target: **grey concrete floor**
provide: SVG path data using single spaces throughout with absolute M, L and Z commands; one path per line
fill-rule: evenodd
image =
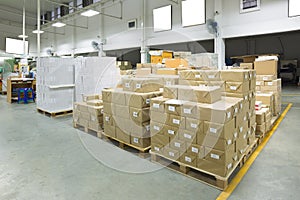
M 133 155 L 123 151 L 110 144 L 76 129 L 72 128 L 72 117 L 67 117 L 52 119 L 37 113 L 35 109 L 35 104 L 7 104 L 5 97 L 0 95 L 0 200 L 21 199 L 101 199 L 214 199 L 219 195 L 220 191 L 194 180 L 188 178 Z M 300 97 L 283 97 L 283 101 L 295 103 L 293 107 L 267 145 L 229 199 L 295 199 L 300 193 L 298 189 L 300 185 L 300 160 L 299 156 L 300 150 L 298 143 L 300 137 L 299 133 L 300 127 L 299 121 L 300 113 Z M 284 94 L 300 94 L 300 89 L 289 87 L 284 89 Z

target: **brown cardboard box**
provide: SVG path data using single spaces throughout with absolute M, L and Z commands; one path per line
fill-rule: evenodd
M 172 160 L 179 161 L 180 159 L 180 152 L 178 150 L 174 150 L 174 149 L 168 147 L 164 147 L 163 151 L 163 155 L 168 158 Z
M 235 148 L 234 144 L 232 144 L 228 146 L 228 147 L 225 151 L 221 151 L 213 148 L 205 147 L 205 160 L 214 162 L 218 163 L 218 165 L 222 166 L 226 166 L 236 160 L 235 158 L 234 158 L 236 154 L 235 153 Z
M 94 106 L 88 106 L 88 111 L 91 115 L 98 116 L 103 114 L 104 113 L 103 106 L 96 107 Z
M 165 133 L 165 131 L 166 129 L 164 124 L 152 121 L 151 120 L 150 127 L 151 136 L 153 136 L 157 134 L 164 135 Z
M 162 95 L 162 92 L 158 92 L 144 93 L 134 93 L 129 92 L 126 96 L 127 103 L 130 107 L 139 108 L 139 109 L 149 107 L 150 105 L 151 98 L 154 98 Z
M 198 86 L 203 82 L 199 81 L 189 80 L 184 80 L 180 79 L 178 84 L 180 85 L 193 86 Z
M 150 138 L 151 134 L 150 133 L 150 123 L 148 123 L 150 122 L 139 125 L 135 124 L 131 125 L 131 127 L 129 128 L 131 128 L 130 132 L 131 136 L 132 136 L 140 138 Z
M 133 88 L 132 92 L 147 93 L 157 91 L 159 91 L 161 87 L 163 87 L 164 86 L 159 84 L 159 79 L 157 78 L 133 78 L 132 80 Z
M 182 107 L 181 116 L 186 117 L 197 119 L 200 119 L 200 105 L 199 107 L 198 103 L 194 102 L 189 102 L 187 101 L 183 103 Z
M 250 80 L 250 90 L 252 91 L 256 91 L 256 80 Z
M 116 104 L 112 104 L 113 112 L 113 116 L 121 117 L 127 119 L 131 118 L 130 117 L 130 111 L 128 106 Z
M 165 113 L 181 116 L 182 107 L 183 103 L 183 101 L 172 99 L 165 102 Z
M 125 106 L 127 105 L 126 102 L 126 97 L 125 92 L 119 89 L 115 89 L 117 90 L 112 91 L 111 96 L 111 103 L 112 103 Z
M 266 119 L 267 110 L 268 111 L 270 110 L 267 108 L 263 108 L 263 109 L 256 111 L 256 123 L 259 125 L 261 125 L 265 123 Z
M 177 75 L 173 75 L 175 76 L 168 75 L 170 76 L 163 76 L 163 85 L 178 85 L 179 81 L 179 76 Z
M 84 95 L 83 97 L 83 101 L 86 102 L 92 100 L 101 100 L 102 98 L 103 97 L 99 94 L 95 94 L 91 95 Z
M 153 152 L 157 153 L 161 155 L 163 155 L 163 150 L 164 146 L 159 144 L 153 143 L 151 140 L 151 152 Z
M 151 68 L 152 66 L 152 64 L 150 63 L 137 63 L 136 65 L 137 69 L 146 68 Z
M 276 86 L 276 89 L 279 85 L 281 88 L 281 79 L 278 79 L 270 81 L 265 81 L 264 84 L 264 86 Z
M 117 127 L 123 131 L 129 134 L 132 132 L 132 126 L 136 124 L 133 122 L 131 121 L 133 120 L 122 118 L 123 117 L 113 116 L 114 118 L 114 122 L 116 127 Z
M 203 70 L 186 70 L 179 73 L 180 80 L 186 80 L 203 81 L 204 79 Z
M 186 118 L 186 130 L 194 132 L 197 132 L 204 133 L 203 130 L 203 121 L 196 119 L 190 118 Z
M 247 134 L 245 133 L 241 135 L 239 135 L 241 136 L 237 138 L 236 143 L 236 151 L 238 155 L 238 157 L 239 159 L 244 156 L 246 151 L 248 147 L 248 143 Z
M 109 136 L 115 138 L 116 137 L 115 126 L 112 126 L 108 124 L 104 123 L 104 133 Z
M 155 134 L 157 135 L 155 135 L 151 137 L 151 143 L 154 144 L 155 144 L 162 147 L 169 146 L 169 137 L 165 135 Z
M 231 145 L 234 143 L 234 137 L 231 138 L 233 139 L 229 139 L 227 140 L 223 139 L 208 135 L 201 134 L 199 135 L 198 133 L 197 138 L 197 144 L 203 146 L 213 148 L 217 150 L 224 151 Z
M 112 115 L 113 114 L 113 110 L 112 105 L 111 103 L 104 102 L 103 107 L 103 111 L 104 113 Z
M 140 109 L 130 107 L 130 119 L 134 121 L 134 122 L 138 124 L 142 124 L 142 123 L 150 121 L 150 108 L 146 108 Z
M 224 92 L 225 90 L 225 82 L 223 81 L 196 81 L 197 83 L 196 87 L 197 86 L 208 86 L 212 87 L 210 86 L 215 86 L 220 87 L 221 92 Z
M 257 75 L 256 77 L 257 81 L 272 81 L 277 79 L 277 76 L 273 75 Z
M 172 85 L 168 86 L 164 86 L 163 95 L 164 98 L 174 99 L 178 99 L 178 86 L 175 86 Z
M 131 140 L 131 137 L 129 132 L 126 132 L 121 129 L 118 127 L 116 127 L 116 138 L 122 141 L 123 142 L 130 144 Z
M 85 112 L 81 111 L 80 114 L 79 118 L 82 119 L 88 120 L 89 122 L 90 118 L 90 113 L 89 112 Z
M 166 124 L 164 128 L 165 133 L 164 134 L 168 136 L 170 139 L 170 141 L 174 139 L 174 138 L 178 136 L 179 128 L 177 127 L 167 125 Z
M 253 63 L 240 63 L 240 67 L 244 69 L 253 69 Z
M 264 83 L 266 82 L 257 80 L 256 82 L 256 86 L 264 86 L 266 84 Z
M 179 129 L 178 134 L 179 141 L 180 140 L 186 142 L 186 145 L 190 146 L 190 144 L 195 144 L 197 141 L 197 131 L 190 131 L 183 129 Z
M 240 113 L 240 109 L 241 111 L 243 107 L 243 102 L 246 101 L 248 101 L 249 97 L 247 95 L 247 99 L 246 97 L 244 98 L 228 97 L 222 97 L 222 99 L 226 99 L 226 101 L 232 103 L 234 106 L 234 117 L 239 111 Z
M 105 113 L 103 115 L 103 124 L 106 125 L 115 126 L 114 118 L 112 117 L 113 116 Z
M 181 162 L 190 166 L 197 167 L 197 156 L 188 154 L 187 153 L 183 153 L 185 154 L 182 154 L 180 158 L 180 162 Z
M 149 75 L 152 73 L 152 69 L 150 68 L 138 68 L 136 71 L 136 75 L 137 77 L 141 77 Z
M 97 131 L 102 131 L 102 124 L 101 124 L 97 122 L 93 122 L 89 121 L 88 128 L 90 129 L 99 132 Z
M 274 100 L 274 96 L 272 92 L 270 93 L 256 93 L 256 99 L 257 101 L 261 101 L 264 104 L 270 107 L 270 111 L 273 112 Z
M 178 127 L 184 129 L 185 129 L 185 121 L 186 121 L 184 117 L 179 116 L 170 114 L 167 114 L 167 119 L 166 124 L 170 126 Z
M 221 98 L 221 91 L 219 87 L 209 87 L 203 86 L 199 87 L 189 86 L 182 86 L 178 87 L 178 99 L 182 100 L 195 102 L 202 103 L 206 103 L 210 104 L 220 100 Z
M 174 68 L 183 67 L 187 67 L 189 66 L 188 62 L 184 59 L 165 59 L 165 66 L 168 68 Z
M 278 61 L 272 60 L 268 61 L 262 61 L 254 62 L 254 68 L 256 71 L 257 75 L 273 75 L 277 76 L 277 69 Z
M 87 105 L 90 106 L 95 106 L 100 107 L 98 106 L 103 106 L 103 101 L 101 100 L 90 100 L 86 101 Z
M 158 68 L 156 72 L 157 75 L 177 75 L 178 73 L 178 69 L 172 68 Z
M 257 125 L 256 130 L 256 135 L 262 136 L 263 135 L 266 133 L 266 124 L 264 123 L 261 125 Z
M 96 116 L 94 115 L 90 115 L 90 122 L 94 123 L 98 123 L 103 124 L 103 116 L 101 115 Z
M 112 93 L 113 89 L 108 88 L 104 88 L 102 91 L 102 98 L 103 102 L 111 103 L 112 101 Z
M 218 70 L 204 70 L 203 73 L 203 77 L 204 81 L 220 81 L 221 79 L 220 74 L 222 73 Z
M 204 158 L 205 155 L 204 154 L 205 152 L 204 151 L 205 147 L 195 144 L 191 144 L 189 147 L 187 144 L 188 149 L 187 147 L 187 154 L 195 156 L 202 158 Z
M 249 93 L 250 87 L 249 81 L 244 81 L 246 82 L 226 82 L 225 87 L 225 91 L 230 93 L 234 93 L 245 94 Z
M 165 111 L 165 105 L 164 103 L 169 100 L 170 100 L 169 98 L 165 98 L 162 96 L 158 97 L 156 97 L 151 99 L 150 102 L 150 110 L 153 111 L 164 113 Z
M 166 123 L 168 119 L 168 115 L 165 113 L 164 113 L 153 111 L 151 109 L 150 116 L 151 121 L 158 122 L 163 124 L 167 124 Z
M 249 93 L 242 94 L 240 93 L 234 93 L 224 92 L 226 93 L 222 93 L 222 95 L 223 97 L 236 98 L 242 99 L 244 101 L 248 101 L 249 97 Z
M 183 152 L 185 152 L 187 150 L 186 146 L 186 142 L 175 138 L 174 139 L 170 141 L 170 148 L 171 148 L 178 151 Z
M 197 164 L 197 168 L 198 168 L 205 171 L 219 176 L 224 177 L 228 176 L 228 175 L 233 169 L 233 163 L 228 164 L 228 166 L 226 166 L 220 165 L 215 162 L 206 160 L 204 159 L 199 159 L 198 157 Z
M 151 141 L 150 138 L 141 138 L 133 136 L 131 136 L 131 144 L 133 144 L 133 145 L 138 147 L 145 148 L 149 147 L 151 145 Z
M 88 107 L 86 103 L 87 102 L 75 102 L 73 108 L 74 106 L 74 110 L 77 110 L 81 112 L 88 112 Z
M 83 118 L 79 118 L 78 120 L 78 124 L 84 127 L 88 127 L 89 120 Z
M 231 82 L 248 82 L 246 81 L 250 80 L 249 70 L 222 70 L 221 73 L 221 79 L 222 81 Z
M 236 131 L 236 129 L 235 120 L 233 119 L 228 122 L 224 124 L 221 124 L 210 122 L 205 121 L 204 124 L 204 133 L 207 135 L 214 136 L 222 139 L 229 140 L 233 138 Z

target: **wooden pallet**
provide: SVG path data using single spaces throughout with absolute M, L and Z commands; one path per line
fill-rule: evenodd
M 57 112 L 53 112 L 51 113 L 46 111 L 40 110 L 42 109 L 37 109 L 37 112 L 41 114 L 45 115 L 52 118 L 59 117 L 67 116 L 72 114 L 73 112 L 73 110 L 69 110 Z
M 150 151 L 151 157 L 151 161 L 167 167 L 169 169 L 184 175 L 188 177 L 204 183 L 220 190 L 225 190 L 230 182 L 245 163 L 246 161 L 251 155 L 257 147 L 258 145 L 257 140 L 255 140 L 255 141 L 252 145 L 248 147 L 247 151 L 245 153 L 240 159 L 233 167 L 233 169 L 226 177 L 222 177 L 206 171 L 197 168 L 180 162 Z
M 151 147 L 152 146 L 149 146 L 144 148 L 135 146 L 135 145 L 124 142 L 118 139 L 108 135 L 103 132 L 98 132 L 100 133 L 97 133 L 99 138 L 103 139 L 107 141 L 111 141 L 116 142 L 119 147 L 120 148 L 124 150 L 134 150 L 138 151 L 138 156 L 142 158 L 147 158 L 151 155 L 149 155 L 149 151 Z
M 102 130 L 95 130 L 91 128 L 87 127 L 83 125 L 81 125 L 77 123 L 73 122 L 73 127 L 79 129 L 80 127 L 83 128 L 84 132 L 88 133 L 93 132 L 96 134 L 94 135 L 98 137 L 99 135 L 100 133 L 101 135 Z

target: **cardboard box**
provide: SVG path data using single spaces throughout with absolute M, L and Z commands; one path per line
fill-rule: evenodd
M 111 103 L 125 106 L 127 105 L 126 101 L 126 97 L 125 92 L 119 89 L 115 89 L 117 90 L 112 91 L 111 96 Z M 108 103 L 110 103 L 109 101 Z
M 161 147 L 164 147 L 169 145 L 169 137 L 165 135 L 157 134 L 151 137 L 151 144 L 153 144 L 157 145 Z
M 165 59 L 165 66 L 168 68 L 173 68 L 184 67 L 188 67 L 189 65 L 189 63 L 184 59 Z
M 135 123 L 140 124 L 144 124 L 142 123 L 146 122 L 150 121 L 150 108 L 146 108 L 140 109 L 130 107 L 129 111 L 130 113 L 130 119 L 134 121 Z
M 128 143 L 126 144 L 130 144 L 131 143 L 131 139 L 130 132 L 123 131 L 123 130 L 118 127 L 116 127 L 116 138 L 122 141 L 123 142 Z
M 166 129 L 164 124 L 152 121 L 150 123 L 150 128 L 151 136 L 153 136 L 157 134 L 164 135 L 165 133 L 165 131 Z
M 197 167 L 197 156 L 188 154 L 187 153 L 183 153 L 185 154 L 182 154 L 180 158 L 180 162 L 181 162 L 190 166 Z
M 248 82 L 246 81 L 250 80 L 249 70 L 222 70 L 221 73 L 221 79 L 222 81 L 231 82 Z
M 224 151 L 231 145 L 233 144 L 235 140 L 234 137 L 232 139 L 228 139 L 228 140 L 223 139 L 208 135 L 202 134 L 198 134 L 197 137 L 197 144 L 203 146 L 213 148 L 217 150 Z
M 244 69 L 253 69 L 254 67 L 253 68 L 253 63 L 240 63 L 240 67 Z
M 100 107 L 98 106 L 103 106 L 103 101 L 101 100 L 90 100 L 86 101 L 87 105 L 90 106 L 95 106 Z
M 97 132 L 100 131 L 102 131 L 102 124 L 97 122 L 93 122 L 89 121 L 88 128 Z
M 197 132 L 204 133 L 203 130 L 203 121 L 196 119 L 190 118 L 186 118 L 186 130 L 194 132 Z
M 187 147 L 187 154 L 190 155 L 196 156 L 200 158 L 204 158 L 205 155 L 204 152 L 205 147 L 195 144 L 192 144 L 188 146 L 188 145 L 187 144 L 188 149 Z
M 146 68 L 150 68 L 151 70 L 152 64 L 150 63 L 137 63 L 136 66 L 137 69 Z
M 274 97 L 273 93 L 256 93 L 256 99 L 257 101 L 261 101 L 264 104 L 270 107 L 271 113 L 273 108 Z
M 243 157 L 245 154 L 245 153 L 249 146 L 248 147 L 248 143 L 247 134 L 245 133 L 241 135 L 236 141 L 236 151 L 239 159 Z
M 159 91 L 162 86 L 163 88 L 163 86 L 159 84 L 159 79 L 155 78 L 133 78 L 132 82 L 133 86 L 133 92 L 146 93 L 157 91 Z
M 165 103 L 165 113 L 169 114 L 178 115 L 176 116 L 181 116 L 182 107 L 183 103 L 183 101 L 172 99 L 171 100 L 167 100 Z
M 110 125 L 106 123 L 104 123 L 104 133 L 109 136 L 115 138 L 116 136 L 115 126 Z
M 165 105 L 164 103 L 169 100 L 170 100 L 169 98 L 165 98 L 162 96 L 158 97 L 156 97 L 151 99 L 150 102 L 150 110 L 153 111 L 164 113 L 165 111 Z
M 260 80 L 262 81 L 257 80 L 256 82 L 256 86 L 264 86 L 265 85 L 265 81 Z
M 200 108 L 199 104 L 195 102 L 189 102 L 187 101 L 183 103 L 182 106 L 181 116 L 186 117 L 197 119 L 200 119 L 200 114 L 201 116 Z
M 102 98 L 103 102 L 111 103 L 112 101 L 112 93 L 113 89 L 108 88 L 104 88 L 102 91 Z
M 178 137 L 179 131 L 179 127 L 169 126 L 170 125 L 165 125 L 164 129 L 165 133 L 164 134 L 168 136 L 170 140 L 170 141 L 174 139 L 176 137 Z
M 180 152 L 178 150 L 174 150 L 174 149 L 168 147 L 164 147 L 163 151 L 163 155 L 168 158 L 175 161 L 180 160 Z
M 103 124 L 103 117 L 104 116 L 100 115 L 95 116 L 97 115 L 91 115 L 90 113 L 90 121 L 88 122 L 97 123 Z
M 81 112 L 88 112 L 88 107 L 86 103 L 87 102 L 76 102 L 76 104 L 75 102 L 73 106 L 75 111 L 76 110 L 77 110 Z
M 278 61 L 274 60 L 269 60 L 271 61 L 258 61 L 254 62 L 254 68 L 256 71 L 257 75 L 272 75 L 277 76 L 277 71 Z
M 188 146 L 192 144 L 195 144 L 197 141 L 197 132 L 195 131 L 190 131 L 183 129 L 179 129 L 178 133 L 178 137 L 180 141 L 182 141 L 186 142 L 186 146 L 187 144 Z
M 112 105 L 111 103 L 104 102 L 103 107 L 103 112 L 107 114 L 112 115 L 113 114 L 113 110 Z
M 166 124 L 170 126 L 172 126 L 180 128 L 185 129 L 185 118 L 180 116 L 169 114 L 167 114 L 167 119 Z
M 225 151 L 221 151 L 213 148 L 205 147 L 205 160 L 214 162 L 218 165 L 222 166 L 226 166 L 231 163 L 232 163 L 236 160 L 235 156 L 236 156 L 235 152 L 235 148 L 234 144 L 230 145 Z
M 185 152 L 187 148 L 186 147 L 186 142 L 175 138 L 174 139 L 170 141 L 170 148 L 171 148 L 178 151 L 183 152 Z
M 219 87 L 208 87 L 204 86 L 200 87 L 181 86 L 179 87 L 178 88 L 178 99 L 182 100 L 195 102 L 202 103 L 206 103 L 210 104 L 220 100 L 221 98 L 221 91 Z
M 89 122 L 90 118 L 90 113 L 89 112 L 85 112 L 81 111 L 80 114 L 79 118 L 82 119 L 88 120 Z
M 138 125 L 136 124 L 132 124 L 130 128 L 130 135 L 135 137 L 142 138 L 149 138 L 151 137 L 150 130 L 151 129 L 150 126 L 150 122 L 149 122 L 142 124 Z
M 159 144 L 153 143 L 151 140 L 151 152 L 157 153 L 161 155 L 163 155 L 163 149 L 165 147 Z
M 163 95 L 164 98 L 174 99 L 178 99 L 178 86 L 175 86 L 172 85 L 168 86 L 164 86 Z
M 225 90 L 225 82 L 223 81 L 208 81 L 210 82 L 204 81 L 196 81 L 198 85 L 196 86 L 211 86 L 209 87 L 213 86 L 213 87 L 215 86 L 220 87 L 221 92 L 224 92 Z
M 264 86 L 273 86 L 277 88 L 279 85 L 281 88 L 281 79 L 278 79 L 270 81 L 265 81 L 264 84 Z
M 120 118 L 130 119 L 130 110 L 128 106 L 116 104 L 112 104 L 113 112 L 113 116 L 122 117 Z
M 266 132 L 267 131 L 266 128 L 266 124 L 264 123 L 261 125 L 257 125 L 256 128 L 256 135 L 261 136 L 263 136 Z
M 111 117 L 113 116 L 105 113 L 103 115 L 103 124 L 106 125 L 115 126 L 115 122 L 113 117 Z
M 137 108 L 142 109 L 140 108 L 145 108 L 150 106 L 150 102 L 152 98 L 158 97 L 162 95 L 162 92 L 158 92 L 142 93 L 134 93 L 128 92 L 126 96 L 127 104 L 128 105 L 131 107 Z
M 129 134 L 132 132 L 132 126 L 136 125 L 132 120 L 123 118 L 122 117 L 114 116 L 113 115 L 114 119 L 114 122 L 116 127 L 117 127 L 123 131 Z
M 156 74 L 159 75 L 176 75 L 178 74 L 178 70 L 174 68 L 159 68 L 156 70 Z
M 261 125 L 265 123 L 266 121 L 266 115 L 269 111 L 269 109 L 267 108 L 263 108 L 263 109 L 256 111 L 256 123 L 259 125 Z
M 95 107 L 97 106 L 90 106 L 88 107 L 88 111 L 91 115 L 96 116 L 98 116 L 103 115 L 104 111 L 104 110 L 103 106 Z
M 250 89 L 250 85 L 249 81 L 244 81 L 246 82 L 226 82 L 225 87 L 225 91 L 230 93 L 247 94 L 248 94 Z
M 233 98 L 238 98 L 243 100 L 244 101 L 248 101 L 249 99 L 249 94 L 251 93 L 246 93 L 244 94 L 240 93 L 236 93 L 224 92 L 226 93 L 222 93 L 223 98 L 224 97 Z
M 186 70 L 179 73 L 180 80 L 189 80 L 200 81 L 204 81 L 205 79 L 203 72 L 203 70 Z
M 84 103 L 85 102 L 93 100 L 102 100 L 102 96 L 98 94 L 94 94 L 92 95 L 84 95 L 83 98 Z
M 272 81 L 277 79 L 277 76 L 273 75 L 257 75 L 256 78 L 257 81 Z
M 224 124 L 221 124 L 210 122 L 205 121 L 204 124 L 204 134 L 216 137 L 227 140 L 234 138 L 234 134 L 236 133 L 236 129 L 235 120 L 233 119 L 228 122 Z
M 141 77 L 149 75 L 152 73 L 152 69 L 150 68 L 138 68 L 136 71 L 136 75 L 137 77 Z
M 78 120 L 78 124 L 84 127 L 88 127 L 89 121 L 89 120 L 83 118 L 79 118 Z
M 167 124 L 166 123 L 168 119 L 168 115 L 165 113 L 164 113 L 153 111 L 151 109 L 150 116 L 151 121 L 158 122 L 163 124 Z
M 203 73 L 203 77 L 204 81 L 221 81 L 221 76 L 220 78 L 221 72 L 220 70 L 204 70 Z
M 131 144 L 133 144 L 133 145 L 138 147 L 145 148 L 149 147 L 151 145 L 151 141 L 150 138 L 141 138 L 133 136 L 131 136 Z
M 177 75 L 171 75 L 167 76 L 164 76 L 163 79 L 163 85 L 178 85 L 179 81 L 179 76 Z

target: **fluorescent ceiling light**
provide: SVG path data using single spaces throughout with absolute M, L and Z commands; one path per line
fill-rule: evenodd
M 66 24 L 61 22 L 57 22 L 53 24 L 52 25 L 52 26 L 60 28 L 61 27 L 67 26 L 66 25 Z
M 17 37 L 22 38 L 28 38 L 28 36 L 26 35 L 20 35 Z
M 80 14 L 83 16 L 90 17 L 100 14 L 99 13 L 99 12 L 94 10 L 88 10 Z
M 40 34 L 44 33 L 44 31 L 43 30 L 37 31 L 39 30 L 35 30 L 31 32 L 35 34 L 41 33 Z

